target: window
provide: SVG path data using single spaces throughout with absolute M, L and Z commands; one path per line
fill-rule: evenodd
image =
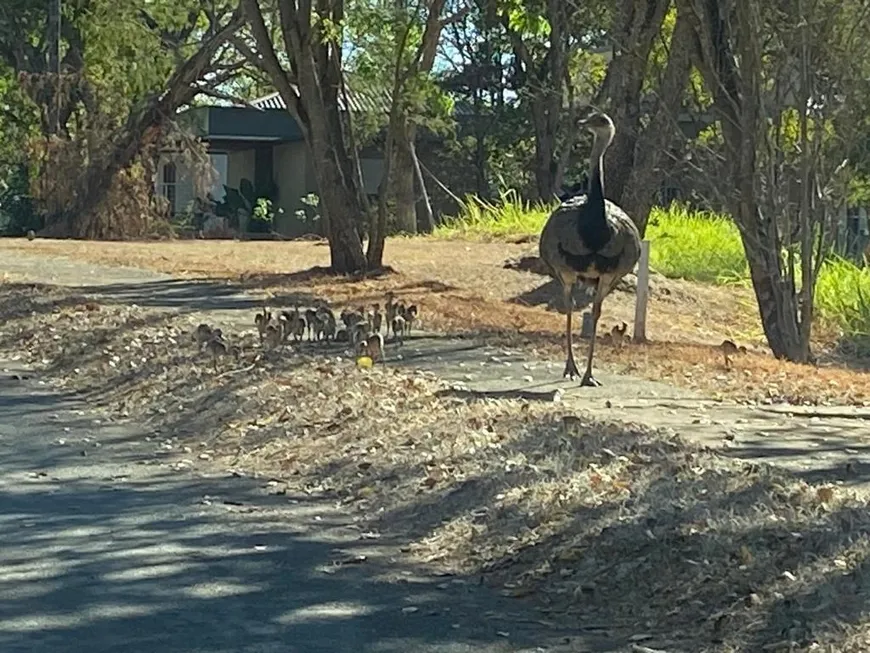
M 161 193 L 168 201 L 170 205 L 170 211 L 171 215 L 175 215 L 176 211 L 177 183 L 177 168 L 175 162 L 168 162 L 163 165 L 162 172 Z

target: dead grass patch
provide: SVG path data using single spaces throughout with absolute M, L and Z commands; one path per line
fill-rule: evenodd
M 89 298 L 49 288 L 0 286 L 0 351 L 46 369 L 60 386 L 83 392 L 111 413 L 150 424 L 155 433 L 148 440 L 155 456 L 170 456 L 177 468 L 199 465 L 206 459 L 275 477 L 274 492 L 297 490 L 331 497 L 355 510 L 371 536 L 389 532 L 409 539 L 409 556 L 464 579 L 481 576 L 509 596 L 533 598 L 544 623 L 598 624 L 661 649 L 695 651 L 864 651 L 870 632 L 864 601 L 870 590 L 866 567 L 870 541 L 870 518 L 864 498 L 841 487 L 809 485 L 778 469 L 746 464 L 692 447 L 669 433 L 566 413 L 559 404 L 505 400 L 465 401 L 431 376 L 383 368 L 361 369 L 335 351 L 328 356 L 292 349 L 282 356 L 262 354 L 252 332 L 227 334 L 245 348 L 240 362 L 225 361 L 217 374 L 188 338 L 192 323 L 141 308 L 97 305 Z
M 421 305 L 423 328 L 449 333 L 471 333 L 493 342 L 536 350 L 541 354 L 561 358 L 564 316 L 545 307 L 554 294 L 540 275 L 504 268 L 505 261 L 528 254 L 530 246 L 414 238 L 390 239 L 386 257 L 398 271 L 365 278 L 334 277 L 320 267 L 328 264 L 328 251 L 324 243 L 203 241 L 137 242 L 39 241 L 7 240 L 2 247 L 114 265 L 126 265 L 186 276 L 223 279 L 253 292 L 269 291 L 277 302 L 291 294 L 307 293 L 328 298 L 339 305 L 381 302 L 387 289 Z M 680 281 L 655 279 L 647 329 L 651 344 L 623 348 L 599 347 L 598 361 L 614 370 L 702 391 L 713 396 L 750 401 L 819 404 L 865 404 L 870 401 L 870 374 L 861 369 L 852 369 L 827 355 L 835 334 L 819 334 L 823 363 L 818 367 L 798 365 L 773 359 L 765 348 L 751 291 L 745 288 L 708 286 Z M 606 328 L 623 321 L 633 323 L 634 297 L 630 292 L 616 292 L 605 304 L 602 323 Z M 734 370 L 727 370 L 716 347 L 726 337 L 750 347 L 750 355 L 737 358 Z

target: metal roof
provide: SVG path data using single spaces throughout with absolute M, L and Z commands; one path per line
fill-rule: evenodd
M 390 102 L 389 95 L 386 91 L 371 93 L 364 93 L 355 91 L 346 82 L 345 89 L 352 113 L 389 113 Z M 250 104 L 259 109 L 275 109 L 286 110 L 286 105 L 279 92 L 275 92 L 251 101 Z M 340 93 L 338 99 L 339 107 L 342 111 L 346 110 L 343 94 Z M 291 84 L 295 91 L 297 86 Z

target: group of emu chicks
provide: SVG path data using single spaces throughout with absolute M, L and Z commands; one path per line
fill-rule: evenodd
M 279 348 L 291 340 L 299 342 L 306 338 L 310 341 L 349 343 L 357 355 L 369 357 L 373 361 L 384 361 L 384 332 L 400 345 L 419 318 L 419 310 L 416 304 L 407 304 L 401 300 L 396 301 L 394 293 L 388 291 L 383 311 L 380 304 L 374 304 L 368 309 L 364 306 L 343 310 L 338 319 L 332 309 L 322 302 L 315 307 L 303 310 L 296 306 L 290 311 L 283 310 L 276 317 L 266 306 L 255 315 L 254 321 L 262 345 L 269 349 Z M 211 355 L 216 369 L 218 358 L 229 355 L 238 358 L 241 352 L 240 348 L 226 342 L 220 329 L 200 323 L 192 337 L 199 347 Z

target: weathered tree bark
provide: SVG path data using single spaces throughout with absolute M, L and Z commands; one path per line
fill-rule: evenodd
M 406 233 L 413 234 L 417 233 L 416 198 L 414 183 L 415 177 L 413 154 L 412 149 L 416 134 L 416 126 L 412 124 L 405 118 L 402 124 L 397 127 L 394 143 L 394 165 L 393 186 L 395 201 L 396 223 L 399 230 Z
M 635 163 L 635 154 L 640 131 L 641 105 L 641 92 L 654 39 L 659 35 L 670 0 L 625 0 L 618 4 L 621 8 L 613 29 L 615 55 L 608 68 L 600 94 L 606 98 L 616 129 L 616 135 L 606 154 L 606 193 L 608 198 L 619 204 L 623 203 L 624 192 Z
M 552 201 L 557 190 L 556 142 L 561 116 L 561 96 L 555 89 L 550 89 L 531 101 L 531 113 L 535 143 L 534 158 L 533 162 L 537 194 L 539 199 L 546 202 Z
M 750 0 L 736 0 L 729 15 L 721 14 L 717 4 L 694 0 L 678 0 L 679 11 L 691 17 L 695 34 L 693 53 L 714 98 L 714 109 L 719 113 L 733 193 L 729 193 L 731 213 L 740 230 L 763 328 L 773 355 L 777 358 L 806 363 L 812 358 L 808 338 L 802 338 L 793 279 L 783 273 L 781 255 L 783 245 L 775 216 L 763 214 L 760 208 L 761 189 L 759 179 L 758 149 L 765 118 L 761 110 L 761 48 L 758 40 L 760 27 L 755 20 Z
M 646 228 L 656 192 L 663 182 L 672 150 L 682 148 L 683 135 L 679 128 L 678 119 L 691 70 L 691 44 L 694 34 L 691 19 L 683 12 L 679 12 L 675 23 L 668 60 L 654 99 L 650 121 L 637 140 L 633 162 L 619 203 L 632 218 L 643 236 Z M 679 140 L 676 148 L 671 145 L 675 138 Z M 608 170 L 608 186 L 611 176 Z

